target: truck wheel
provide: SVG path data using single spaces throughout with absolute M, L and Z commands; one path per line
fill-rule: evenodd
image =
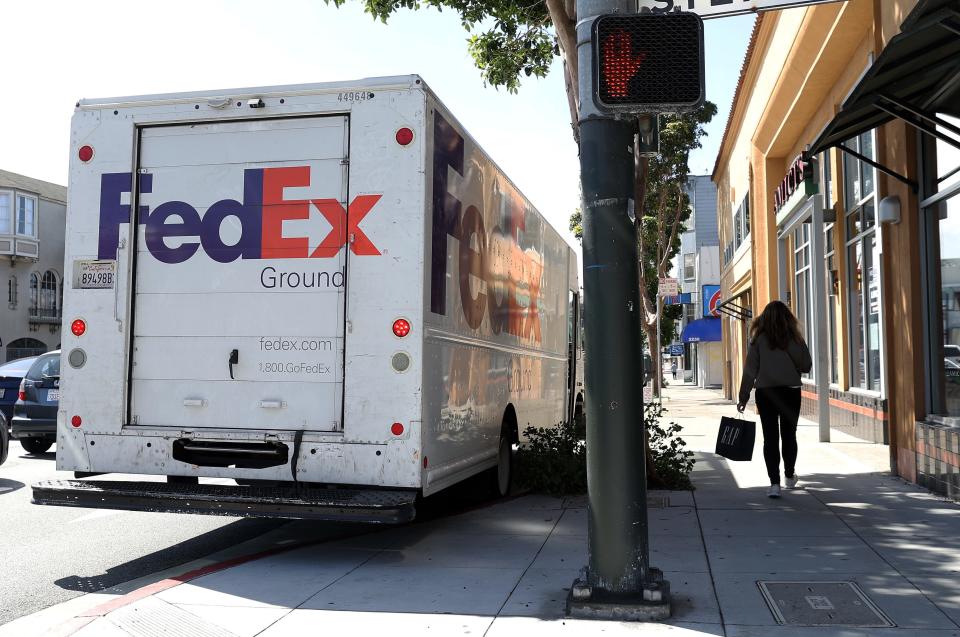
M 502 432 L 500 438 L 498 448 L 498 462 L 493 473 L 493 480 L 492 485 L 494 493 L 496 497 L 504 497 L 509 494 L 512 481 L 513 463 L 512 443 L 507 432 Z
M 586 430 L 585 423 L 584 405 L 582 395 L 578 395 L 576 400 L 573 419 L 574 419 L 574 430 L 578 438 L 585 439 Z
M 24 438 L 19 440 L 20 444 L 27 453 L 34 455 L 40 454 L 46 452 L 53 445 L 53 441 L 46 440 L 41 438 Z

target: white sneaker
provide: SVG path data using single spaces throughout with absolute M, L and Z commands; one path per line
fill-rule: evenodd
M 797 488 L 798 480 L 796 474 L 792 477 L 786 477 L 785 482 L 786 488 L 793 489 Z
M 771 485 L 768 490 L 767 494 L 769 498 L 781 498 L 781 489 L 780 485 Z

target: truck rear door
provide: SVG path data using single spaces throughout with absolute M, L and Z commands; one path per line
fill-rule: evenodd
M 128 422 L 135 425 L 180 428 L 263 429 L 328 431 L 342 429 L 343 372 L 346 242 L 348 119 L 344 115 L 148 127 L 140 130 L 138 170 L 139 190 L 133 299 L 134 308 Z

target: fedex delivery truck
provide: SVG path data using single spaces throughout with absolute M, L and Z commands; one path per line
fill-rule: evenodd
M 34 484 L 34 501 L 39 504 L 276 517 L 394 521 L 409 520 L 417 494 L 429 495 L 483 471 L 502 494 L 509 488 L 513 449 L 527 426 L 552 427 L 572 417 L 584 399 L 576 376 L 578 292 L 576 255 L 416 75 L 345 82 L 80 101 L 73 116 L 66 238 L 63 357 L 57 440 L 57 469 L 75 472 L 76 479 Z M 142 474 L 144 479 L 100 477 L 96 474 Z

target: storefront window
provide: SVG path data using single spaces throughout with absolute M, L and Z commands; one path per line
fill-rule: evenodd
M 824 228 L 824 249 L 827 302 L 826 306 L 828 323 L 827 339 L 830 353 L 829 362 L 829 377 L 831 383 L 838 384 L 838 358 L 836 322 L 836 313 L 838 290 L 838 280 L 837 265 L 835 255 L 835 223 L 825 223 Z M 833 190 L 831 160 L 831 154 L 829 150 L 821 154 L 819 163 L 822 168 L 822 180 L 824 204 L 825 209 L 833 207 Z
M 880 344 L 880 280 L 875 256 L 876 246 L 876 206 L 874 168 L 844 152 L 843 170 L 844 200 L 849 318 L 848 325 L 850 348 L 850 387 L 880 392 L 881 387 Z M 844 146 L 869 158 L 874 159 L 873 131 L 869 131 L 845 143 Z
M 830 367 L 829 371 L 830 377 L 830 382 L 836 384 L 838 380 L 838 358 L 836 324 L 836 313 L 838 290 L 837 270 L 834 245 L 834 224 L 828 224 L 825 228 L 825 257 L 826 263 L 825 271 L 826 281 L 828 330 L 827 337 L 830 353 Z
M 793 233 L 794 249 L 795 284 L 794 311 L 799 322 L 802 335 L 808 344 L 813 347 L 811 336 L 812 330 L 812 303 L 810 224 L 804 223 Z M 812 372 L 802 375 L 806 378 L 812 378 Z
M 945 142 L 925 136 L 924 145 L 933 147 L 935 164 L 931 166 L 927 160 L 925 167 L 928 196 L 924 212 L 928 221 L 935 224 L 937 254 L 933 257 L 938 271 L 932 272 L 931 281 L 939 280 L 939 301 L 940 319 L 929 331 L 934 341 L 934 351 L 938 351 L 930 367 L 934 388 L 933 413 L 946 416 L 960 416 L 960 150 Z M 960 120 L 940 114 L 943 119 L 960 126 Z M 942 358 L 938 352 L 942 346 Z

